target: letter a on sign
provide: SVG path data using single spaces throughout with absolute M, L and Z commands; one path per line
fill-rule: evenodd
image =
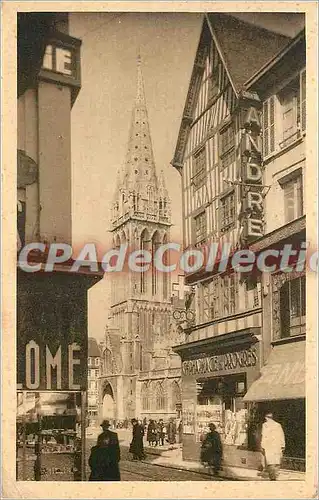
M 260 122 L 259 116 L 257 111 L 256 108 L 255 108 L 251 106 L 248 110 L 244 120 L 244 124 L 245 128 L 249 128 L 250 129 L 254 128 L 260 130 L 261 127 Z

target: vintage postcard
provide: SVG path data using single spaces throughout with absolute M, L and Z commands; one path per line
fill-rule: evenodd
M 318 11 L 316 2 L 26 2 L 3 2 L 2 145 L 2 228 L 2 326 L 2 498 L 317 498 L 317 277 L 318 267 L 317 230 L 317 90 Z

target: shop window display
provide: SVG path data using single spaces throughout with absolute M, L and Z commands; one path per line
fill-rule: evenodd
M 222 441 L 225 445 L 244 446 L 248 446 L 248 411 L 243 401 L 243 397 L 246 391 L 246 387 L 245 375 L 228 376 L 223 379 L 217 378 L 206 380 L 198 381 L 198 391 L 196 413 L 196 442 L 202 441 L 205 435 L 209 430 L 208 426 L 211 422 L 215 423 L 218 432 L 220 433 Z
M 42 481 L 50 481 L 54 480 L 65 481 L 82 480 L 82 428 L 81 393 L 18 392 L 17 397 L 18 401 L 17 422 L 17 480 Z

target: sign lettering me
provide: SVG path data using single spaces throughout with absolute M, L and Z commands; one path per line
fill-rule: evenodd
M 79 371 L 83 370 L 79 356 L 81 348 L 77 343 L 68 344 L 66 352 L 63 352 L 61 344 L 56 351 L 53 353 L 48 345 L 39 346 L 33 339 L 25 345 L 25 365 L 24 381 L 18 381 L 18 390 L 26 389 L 35 390 L 41 389 L 52 390 L 80 390 L 82 386 L 78 383 L 79 375 Z M 68 372 L 66 377 L 62 376 L 62 369 Z M 44 373 L 44 379 L 41 377 Z

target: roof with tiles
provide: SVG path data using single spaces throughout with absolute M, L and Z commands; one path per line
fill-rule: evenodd
M 101 357 L 101 353 L 97 342 L 95 338 L 89 338 L 88 341 L 88 356 L 91 357 Z
M 231 15 L 219 13 L 207 14 L 208 22 L 214 38 L 222 57 L 235 91 L 240 92 L 243 87 L 245 82 L 289 43 L 291 39 L 288 37 L 240 20 Z

